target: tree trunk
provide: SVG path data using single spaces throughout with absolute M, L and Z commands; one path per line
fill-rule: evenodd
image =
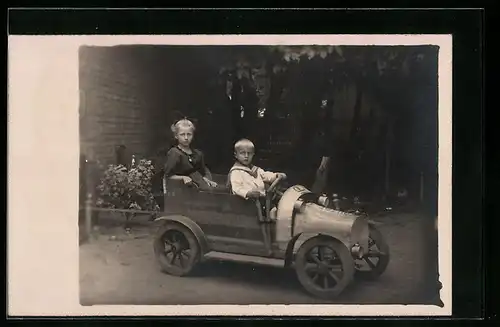
M 391 156 L 390 152 L 390 148 L 389 144 L 386 144 L 385 155 L 385 168 L 384 177 L 385 175 L 384 182 L 384 191 L 386 196 L 390 195 L 389 194 L 390 184 L 390 160 Z
M 350 134 L 350 139 L 351 145 L 354 141 L 358 134 L 358 129 L 360 125 L 362 104 L 363 92 L 359 82 L 357 83 L 356 84 L 356 98 L 354 108 L 353 121 L 352 119 Z
M 240 110 L 241 100 L 241 84 L 237 78 L 233 77 L 232 80 L 232 87 L 230 93 L 231 97 L 230 98 L 230 106 L 232 121 L 232 125 L 234 126 L 233 133 L 234 131 L 233 138 L 233 143 L 239 139 L 243 137 L 244 132 L 242 126 L 242 122 Z
M 362 182 L 360 159 L 359 157 L 361 148 L 360 131 L 361 112 L 362 106 L 363 91 L 358 80 L 356 84 L 356 97 L 355 104 L 353 110 L 354 111 L 351 126 L 349 138 L 350 151 L 349 166 L 351 167 L 349 184 L 351 185 L 351 191 L 354 196 L 354 194 L 358 195 L 361 190 Z
M 389 119 L 387 128 L 386 132 L 385 153 L 385 175 L 384 173 L 385 178 L 384 185 L 385 194 L 386 198 L 389 195 L 390 191 L 390 175 L 391 169 L 393 134 L 393 120 Z

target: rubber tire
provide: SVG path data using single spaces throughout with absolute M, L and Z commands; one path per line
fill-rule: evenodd
M 366 280 L 374 280 L 380 277 L 385 271 L 390 261 L 390 250 L 381 232 L 375 227 L 370 225 L 369 229 L 370 237 L 376 244 L 380 251 L 386 253 L 386 256 L 380 257 L 375 268 L 369 271 L 361 271 L 356 269 L 355 277 Z
M 186 276 L 193 272 L 193 271 L 199 262 L 201 257 L 200 252 L 200 246 L 194 234 L 186 227 L 178 223 L 167 223 L 159 229 L 154 241 L 154 250 L 156 259 L 160 266 L 162 272 L 175 276 Z M 173 230 L 178 231 L 182 233 L 188 242 L 192 253 L 189 260 L 189 264 L 184 268 L 169 264 L 165 258 L 163 237 L 165 233 Z
M 332 299 L 336 297 L 350 284 L 353 279 L 355 270 L 354 265 L 354 261 L 348 248 L 341 242 L 333 238 L 322 236 L 317 236 L 306 241 L 299 249 L 295 258 L 295 270 L 299 281 L 306 291 L 318 298 L 328 299 Z M 307 253 L 316 246 L 326 246 L 335 250 L 341 261 L 344 274 L 341 280 L 333 290 L 323 291 L 314 286 L 313 282 L 302 267 L 305 267 L 306 257 Z

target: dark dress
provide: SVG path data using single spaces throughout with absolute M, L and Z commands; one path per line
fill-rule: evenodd
M 202 177 L 206 175 L 207 171 L 205 164 L 204 159 L 203 153 L 199 150 L 193 149 L 191 154 L 189 154 L 178 147 L 174 146 L 167 152 L 167 156 L 163 172 L 166 177 L 170 177 L 176 175 L 188 176 L 196 172 L 200 173 Z
M 189 176 L 198 187 L 202 189 L 209 189 L 210 187 L 203 178 L 206 176 L 208 171 L 205 162 L 203 153 L 197 149 L 192 149 L 192 153 L 188 153 L 182 150 L 179 147 L 175 146 L 168 151 L 166 161 L 163 168 L 162 177 L 164 176 L 167 178 L 175 175 L 184 176 Z

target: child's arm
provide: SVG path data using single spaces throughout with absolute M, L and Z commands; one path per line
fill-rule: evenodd
M 277 177 L 277 174 L 273 172 L 269 171 L 266 171 L 260 168 L 258 168 L 257 173 L 260 175 L 264 182 L 268 183 L 272 183 Z
M 210 185 L 208 186 L 216 187 L 217 185 L 218 184 L 213 181 L 213 178 L 211 173 L 207 166 L 206 166 L 204 158 L 204 154 L 200 151 L 201 160 L 201 164 L 203 168 L 204 172 L 203 179 Z
M 278 173 L 267 171 L 262 170 L 264 169 L 259 168 L 258 171 L 264 182 L 269 183 L 270 183 L 274 182 L 277 178 L 281 176 L 281 177 L 286 178 L 286 174 L 282 173 Z
M 203 176 L 210 180 L 213 180 L 212 175 L 209 169 L 207 168 L 209 167 L 205 167 L 205 176 Z
M 212 175 L 210 171 L 206 165 L 205 162 L 204 158 L 204 154 L 201 152 L 200 151 L 201 160 L 201 164 L 204 170 L 204 177 L 205 177 L 210 180 L 212 180 Z

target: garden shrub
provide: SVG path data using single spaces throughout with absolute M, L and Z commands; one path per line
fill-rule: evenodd
M 109 165 L 107 169 L 103 172 L 103 175 L 97 188 L 97 200 L 96 205 L 99 207 L 117 209 L 128 209 L 150 211 L 159 211 L 159 207 L 154 198 L 152 190 L 152 178 L 154 174 L 154 167 L 150 160 L 142 159 L 133 167 L 129 169 L 122 165 Z

